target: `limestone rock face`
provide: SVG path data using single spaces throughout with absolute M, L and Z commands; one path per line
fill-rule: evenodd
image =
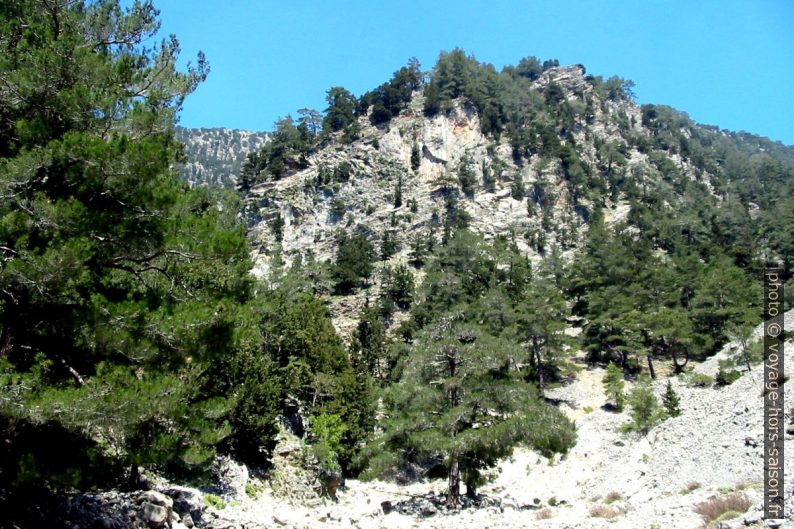
M 570 258 L 584 239 L 593 204 L 581 196 L 573 196 L 559 158 L 535 156 L 516 161 L 506 133 L 497 138 L 482 133 L 480 117 L 473 105 L 462 99 L 456 100 L 449 112 L 427 117 L 423 112 L 423 96 L 417 90 L 410 105 L 386 125 L 373 126 L 366 117 L 360 117 L 361 137 L 348 145 L 336 139 L 308 157 L 306 168 L 254 186 L 247 199 L 245 215 L 250 227 L 256 276 L 265 276 L 277 265 L 288 265 L 297 258 L 328 262 L 336 253 L 335 233 L 341 229 L 364 234 L 377 249 L 385 232 L 394 232 L 400 250 L 388 261 L 393 263 L 407 260 L 411 241 L 441 219 L 445 211 L 444 186 L 458 188 L 459 168 L 464 164 L 474 175 L 473 193 L 459 193 L 458 206 L 471 216 L 470 229 L 489 240 L 505 236 L 535 263 L 555 251 L 564 259 Z M 594 104 L 591 117 L 578 119 L 569 133 L 580 159 L 598 173 L 600 148 L 613 141 L 625 148 L 626 174 L 654 173 L 647 155 L 625 143 L 626 134 L 651 135 L 642 125 L 641 109 L 631 102 L 609 100 Z M 583 98 L 597 99 L 580 66 L 550 68 L 535 82 L 539 89 L 552 82 L 561 87 L 566 99 L 581 106 Z M 368 294 L 360 293 L 331 299 L 331 309 L 338 331 L 348 336 L 367 295 L 377 295 L 380 281 L 376 276 Z M 610 225 L 625 220 L 630 208 L 618 197 L 606 197 L 605 220 Z M 317 174 L 331 170 L 343 163 L 350 165 L 350 178 L 346 181 L 315 186 Z M 682 173 L 694 179 L 695 171 L 676 154 L 669 155 Z M 282 240 L 277 242 L 272 223 L 279 216 L 283 222 Z M 412 150 L 420 152 L 420 165 L 414 170 L 411 165 Z M 395 205 L 394 193 L 401 184 L 402 204 Z M 494 184 L 485 186 L 486 173 Z M 340 204 L 345 213 L 338 215 Z M 698 175 L 708 182 L 708 175 Z

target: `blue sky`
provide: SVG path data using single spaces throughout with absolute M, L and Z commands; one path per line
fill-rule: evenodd
M 276 119 L 303 107 L 324 109 L 324 93 L 330 86 L 344 86 L 357 95 L 385 81 L 413 55 L 429 70 L 441 51 L 458 47 L 499 68 L 529 55 L 557 59 L 563 64 L 583 63 L 589 73 L 633 79 L 639 103 L 668 104 L 688 113 L 695 121 L 763 135 L 790 145 L 794 144 L 794 2 L 787 0 L 704 0 L 694 1 L 628 0 L 505 1 L 499 0 L 390 1 L 372 0 L 309 1 L 223 0 L 154 0 L 161 13 L 163 34 L 175 33 L 182 44 L 184 60 L 203 50 L 211 64 L 211 75 L 185 103 L 180 124 L 191 127 L 221 126 L 269 131 Z

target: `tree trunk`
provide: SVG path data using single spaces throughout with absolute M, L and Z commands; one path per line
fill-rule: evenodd
M 470 499 L 475 500 L 477 496 L 476 487 L 476 476 L 471 475 L 468 480 L 465 480 L 466 490 L 466 496 Z
M 537 353 L 536 363 L 536 367 L 538 375 L 538 383 L 539 387 L 540 397 L 543 398 L 544 394 L 544 383 L 543 370 L 541 358 L 539 353 Z
M 652 358 L 650 353 L 648 353 L 647 358 L 647 362 L 650 375 L 653 380 L 656 380 L 656 376 L 655 371 L 653 364 Z
M 740 340 L 740 347 L 741 347 L 748 372 L 751 371 L 751 362 L 749 348 L 748 340 Z
M 679 364 L 678 361 L 678 355 L 673 351 L 671 351 L 671 356 L 673 361 L 674 367 L 674 373 L 677 374 L 683 373 L 686 366 L 689 360 L 689 356 L 688 352 L 684 351 L 684 359 L 683 363 Z
M 460 474 L 458 461 L 456 459 L 451 462 L 448 473 L 448 487 L 446 504 L 448 508 L 453 508 L 458 507 L 460 495 Z

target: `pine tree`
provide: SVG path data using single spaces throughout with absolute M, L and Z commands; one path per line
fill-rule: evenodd
M 417 268 L 421 267 L 424 263 L 428 252 L 426 237 L 418 231 L 411 240 L 409 258 L 409 263 L 413 266 Z
M 474 193 L 474 187 L 476 183 L 476 176 L 471 166 L 471 160 L 467 157 L 466 157 L 460 161 L 458 168 L 458 180 L 462 193 L 468 197 L 472 197 Z
M 388 283 L 386 286 L 386 291 L 388 296 L 399 308 L 404 310 L 409 308 L 413 299 L 414 283 L 414 277 L 409 267 L 403 264 L 399 264 L 390 270 Z
M 411 169 L 416 172 L 419 168 L 421 163 L 421 155 L 419 147 L 416 141 L 412 145 L 411 157 L 410 159 Z
M 511 196 L 516 200 L 522 200 L 526 195 L 526 191 L 523 180 L 523 178 L 520 174 L 515 176 L 515 178 L 511 187 Z
M 493 192 L 495 189 L 495 183 L 493 173 L 490 168 L 487 164 L 485 160 L 483 160 L 482 165 L 482 180 L 483 188 L 488 192 Z
M 402 175 L 399 175 L 397 184 L 395 188 L 393 204 L 396 209 L 402 206 L 402 194 L 403 184 Z
M 156 10 L 146 1 L 123 8 L 116 2 L 45 2 L 37 0 L 13 0 L 0 7 L 0 32 L 4 40 L 0 70 L 5 92 L 16 96 L 0 98 L 0 187 L 0 342 L 3 346 L 0 375 L 0 436 L 13 441 L 16 430 L 58 431 L 74 440 L 64 461 L 111 458 L 107 466 L 148 464 L 194 469 L 211 460 L 216 445 L 224 440 L 235 446 L 242 432 L 261 448 L 267 444 L 277 386 L 267 357 L 261 358 L 261 335 L 251 303 L 254 293 L 247 242 L 234 216 L 241 204 L 233 194 L 186 187 L 171 169 L 181 161 L 181 148 L 174 138 L 175 117 L 184 99 L 204 78 L 208 69 L 201 55 L 195 68 L 177 72 L 178 42 L 173 38 L 153 47 L 148 44 L 159 28 Z M 57 481 L 46 453 L 28 453 L 25 474 L 17 464 L 0 470 L 0 489 L 10 481 Z M 61 468 L 71 487 L 88 478 L 86 467 Z
M 380 258 L 383 262 L 389 259 L 399 250 L 399 243 L 394 230 L 385 230 L 382 237 L 380 249 Z
M 352 358 L 359 357 L 361 364 L 371 376 L 380 381 L 385 380 L 387 374 L 384 366 L 388 345 L 388 340 L 384 323 L 377 311 L 369 307 L 364 310 L 354 333 L 350 348 Z
M 607 372 L 603 379 L 604 388 L 608 399 L 612 401 L 616 410 L 621 412 L 625 406 L 624 381 L 623 373 L 620 367 L 610 362 L 607 368 Z
M 350 236 L 343 232 L 338 238 L 338 247 L 335 261 L 331 265 L 330 274 L 335 284 L 335 288 L 338 293 L 346 294 L 361 285 L 362 281 L 370 276 L 372 272 L 372 266 L 375 256 L 375 251 L 371 243 L 362 235 L 358 234 Z
M 644 435 L 663 418 L 663 411 L 658 399 L 655 394 L 649 378 L 645 377 L 641 377 L 636 384 L 630 393 L 627 400 L 630 410 L 631 421 L 628 426 L 629 429 L 637 431 Z
M 680 398 L 673 388 L 671 382 L 668 380 L 665 393 L 662 398 L 663 405 L 669 417 L 676 417 L 681 414 L 680 405 Z
M 523 294 L 523 299 L 517 308 L 517 325 L 519 335 L 527 345 L 528 361 L 532 371 L 529 375 L 533 380 L 537 380 L 539 390 L 542 396 L 548 374 L 557 371 L 563 364 L 566 354 L 564 330 L 566 326 L 565 318 L 567 314 L 566 302 L 561 292 L 552 281 L 540 275 L 531 281 Z
M 495 465 L 499 459 L 510 454 L 517 443 L 524 442 L 545 454 L 567 451 L 576 439 L 573 425 L 557 410 L 543 402 L 512 368 L 522 353 L 518 347 L 505 340 L 493 337 L 474 328 L 456 323 L 458 316 L 443 317 L 419 338 L 412 349 L 400 382 L 390 387 L 385 398 L 389 414 L 383 422 L 384 434 L 371 442 L 366 451 L 370 457 L 370 472 L 376 474 L 387 471 L 400 463 L 400 454 L 441 455 L 447 472 L 447 505 L 454 508 L 459 502 L 461 480 L 466 484 L 468 495 L 474 496 L 478 485 L 482 483 L 482 471 Z

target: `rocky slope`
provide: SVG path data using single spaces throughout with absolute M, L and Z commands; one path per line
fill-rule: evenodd
M 72 500 L 73 511 L 129 524 L 130 517 L 143 522 L 150 517 L 164 518 L 172 529 L 195 524 L 200 527 L 261 529 L 275 527 L 305 529 L 318 527 L 371 529 L 390 528 L 532 528 L 699 529 L 703 521 L 693 509 L 699 503 L 736 491 L 748 497 L 751 507 L 735 519 L 723 523 L 720 528 L 759 527 L 794 527 L 794 480 L 786 486 L 787 521 L 778 522 L 761 520 L 762 438 L 762 370 L 759 366 L 724 388 L 692 387 L 675 378 L 672 382 L 681 399 L 682 415 L 662 422 L 646 436 L 618 433 L 617 428 L 628 420 L 627 414 L 607 411 L 601 382 L 605 370 L 583 364 L 574 382 L 548 392 L 576 422 L 579 440 L 568 456 L 549 460 L 527 449 L 518 449 L 494 469 L 490 483 L 481 489 L 484 499 L 480 505 L 448 513 L 440 500 L 446 481 L 430 480 L 402 486 L 393 483 L 349 481 L 339 490 L 337 501 L 321 498 L 306 489 L 289 489 L 287 475 L 300 459 L 301 448 L 297 438 L 283 437 L 276 451 L 276 467 L 268 474 L 250 475 L 246 468 L 224 459 L 215 466 L 215 486 L 202 491 L 157 481 L 151 485 L 162 493 L 85 495 Z M 709 374 L 714 363 L 730 355 L 733 344 L 727 344 L 714 360 L 697 366 L 694 371 Z M 794 436 L 786 436 L 786 467 L 794 465 Z M 794 362 L 794 340 L 786 343 L 786 362 Z M 786 327 L 794 326 L 794 311 L 788 311 Z M 654 387 L 660 396 L 667 381 L 659 380 Z
M 424 232 L 444 214 L 443 186 L 458 187 L 458 174 L 462 164 L 474 173 L 476 182 L 470 195 L 461 192 L 458 206 L 471 216 L 470 229 L 490 240 L 502 235 L 512 240 L 534 263 L 557 250 L 564 258 L 570 257 L 585 236 L 592 202 L 582 195 L 575 196 L 559 159 L 532 155 L 531 160 L 515 161 L 507 136 L 497 139 L 481 132 L 481 119 L 476 109 L 462 98 L 455 101 L 450 111 L 428 118 L 422 110 L 424 98 L 417 90 L 408 108 L 385 125 L 374 126 L 364 117 L 359 118 L 360 138 L 350 144 L 334 141 L 307 157 L 307 167 L 255 186 L 249 195 L 247 210 L 256 261 L 255 274 L 266 276 L 276 255 L 289 264 L 295 257 L 312 255 L 318 262 L 332 259 L 336 249 L 334 234 L 340 229 L 363 233 L 377 246 L 384 233 L 393 229 L 400 249 L 390 262 L 405 261 L 411 239 Z M 570 133 L 580 159 L 595 168 L 607 167 L 599 147 L 612 142 L 625 152 L 623 173 L 636 175 L 642 185 L 658 185 L 661 179 L 648 151 L 643 152 L 625 142 L 624 136 L 650 137 L 651 133 L 642 123 L 641 108 L 627 100 L 607 101 L 595 105 L 586 123 L 579 120 Z M 597 99 L 580 66 L 553 68 L 544 72 L 534 84 L 539 89 L 554 83 L 571 102 Z M 374 290 L 331 300 L 335 321 L 342 334 L 347 334 L 365 296 L 377 292 L 377 276 Z M 620 195 L 605 199 L 605 220 L 609 225 L 625 220 L 630 208 Z M 316 187 L 317 175 L 333 169 L 347 163 L 352 168 L 349 180 Z M 698 174 L 694 167 L 677 153 L 663 153 L 687 177 L 708 182 L 709 175 Z M 284 222 L 282 242 L 278 242 L 272 225 L 278 217 Z M 415 148 L 421 153 L 418 168 L 412 170 L 411 155 Z M 401 186 L 402 205 L 395 205 L 395 194 Z M 486 173 L 494 179 L 492 189 L 484 185 Z
M 265 133 L 223 128 L 189 128 L 177 127 L 176 138 L 185 145 L 185 151 L 188 161 L 179 168 L 180 176 L 191 185 L 233 188 L 236 184 L 241 169 L 249 152 L 260 149 L 267 140 L 269 134 Z

